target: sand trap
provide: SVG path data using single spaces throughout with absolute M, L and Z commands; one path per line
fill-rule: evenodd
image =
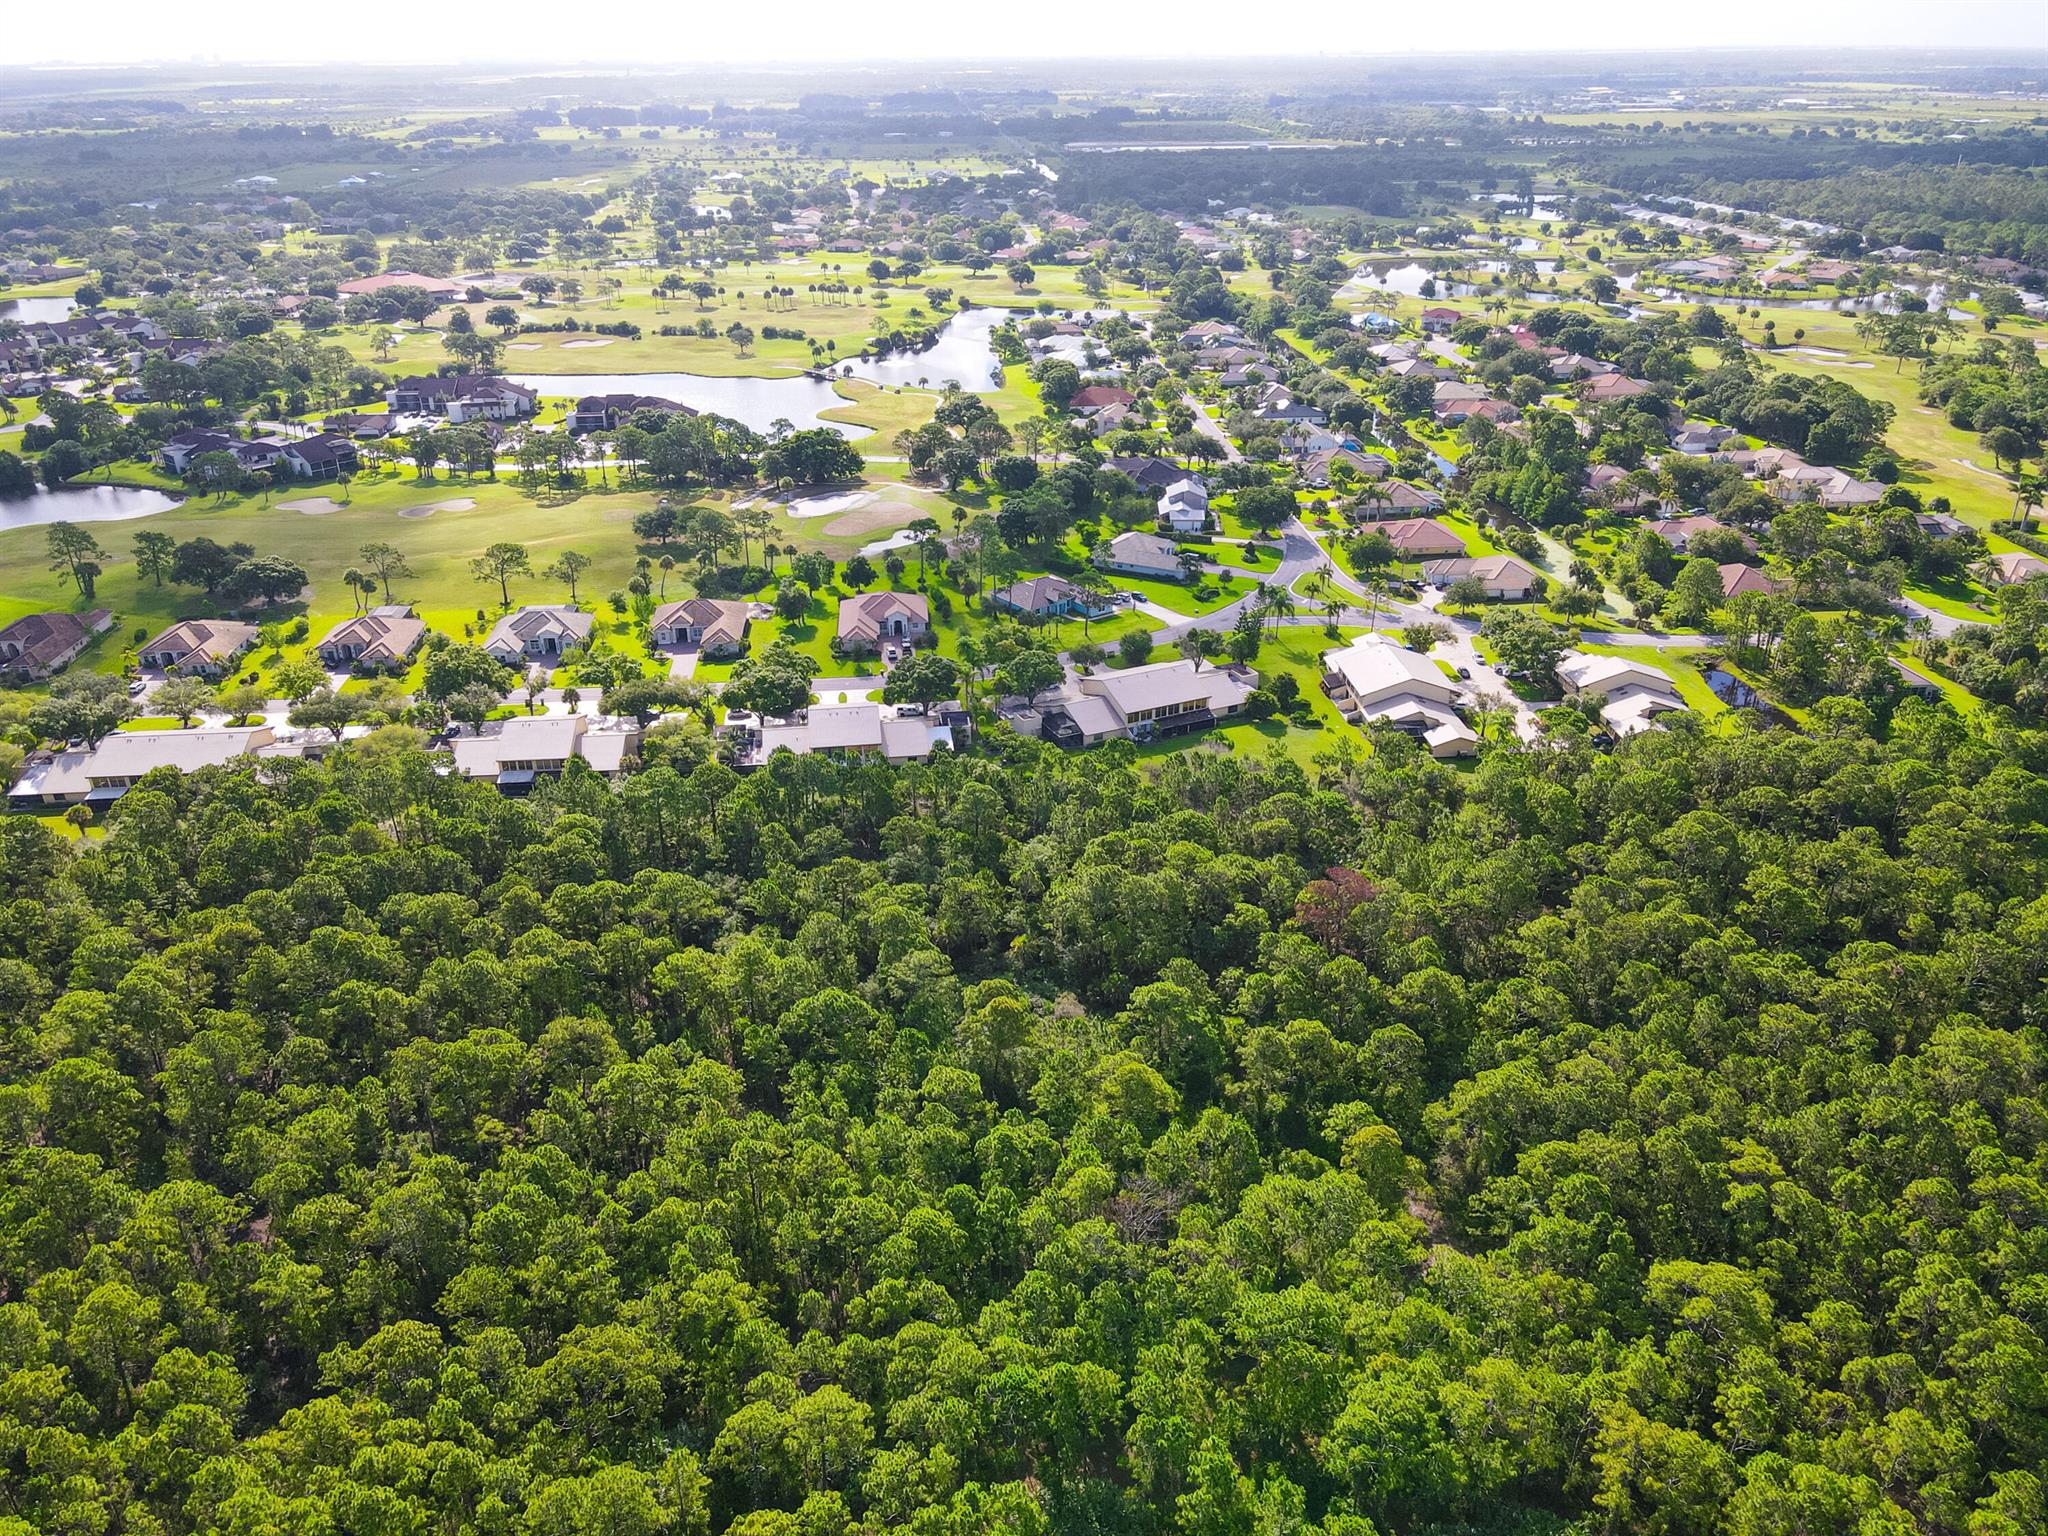
M 859 553 L 870 556 L 883 554 L 910 546 L 916 542 L 918 536 L 906 528 L 900 530 L 884 539 L 871 542 L 860 547 Z M 830 533 L 832 529 L 825 530 Z
M 563 349 L 580 349 L 604 347 L 612 344 L 616 338 L 603 337 L 605 338 L 584 338 L 563 343 Z
M 1872 362 L 1821 355 L 1813 357 L 1812 361 L 1827 366 L 1860 369 L 1870 369 L 1875 366 Z
M 792 519 L 803 520 L 830 516 L 870 506 L 877 500 L 875 493 L 868 490 L 854 490 L 796 497 L 780 508 Z
M 426 518 L 438 511 L 458 512 L 474 509 L 477 504 L 472 498 L 452 498 L 436 502 L 400 509 L 397 514 L 401 518 L 415 519 Z
M 515 350 L 528 351 L 541 350 L 541 344 L 529 342 L 513 342 L 506 344 L 506 350 Z
M 1822 360 L 1831 360 L 1847 358 L 1847 354 L 1842 350 L 1809 346 L 1796 346 L 1791 348 L 1781 349 Z
M 318 496 L 277 503 L 281 509 L 296 511 L 308 515 L 326 515 L 342 509 L 343 505 L 326 496 Z

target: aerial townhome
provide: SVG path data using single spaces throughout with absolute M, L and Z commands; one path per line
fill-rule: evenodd
M 1377 634 L 1367 634 L 1322 654 L 1322 688 L 1346 720 L 1354 724 L 1376 723 L 1412 735 L 1437 758 L 1468 755 L 1475 751 L 1479 739 L 1460 713 L 1462 695 L 1457 686 L 1433 660 Z
M 254 645 L 258 637 L 258 625 L 218 619 L 194 619 L 179 621 L 141 645 L 137 658 L 143 667 L 217 679 L 231 669 L 237 658 Z
M 317 644 L 316 652 L 322 664 L 330 668 L 348 667 L 364 671 L 403 671 L 426 636 L 426 626 L 407 605 L 395 604 L 373 607 L 368 613 L 346 620 L 330 629 Z

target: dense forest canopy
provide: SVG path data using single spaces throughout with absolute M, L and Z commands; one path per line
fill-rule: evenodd
M 0 999 L 7 1025 L 0 1105 L 0 1531 L 255 1532 L 1388 1532 L 1472 1530 L 2021 1535 L 2042 1529 L 2048 1441 L 2043 1066 L 2048 738 L 1972 725 L 1908 700 L 1880 740 L 1859 705 L 1821 705 L 1812 734 L 1670 729 L 1603 755 L 1569 742 L 1496 751 L 1466 777 L 1393 742 L 1315 772 L 1197 754 L 1141 763 L 1123 746 L 1075 760 L 1038 748 L 901 770 L 786 757 L 738 778 L 681 733 L 619 792 L 579 768 L 526 802 L 445 777 L 405 747 L 145 779 L 83 853 L 31 821 L 0 822 Z

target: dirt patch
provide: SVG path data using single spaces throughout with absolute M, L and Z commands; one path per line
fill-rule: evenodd
M 877 498 L 875 502 L 844 514 L 824 526 L 822 532 L 829 536 L 850 536 L 898 526 L 925 513 L 925 509 L 911 503 Z
M 308 515 L 326 515 L 342 509 L 343 505 L 326 496 L 316 496 L 278 503 L 279 509 L 295 511 Z
M 604 347 L 613 344 L 615 338 L 584 338 L 563 343 L 563 349 L 580 349 Z
M 444 500 L 400 509 L 397 514 L 400 518 L 419 519 L 428 517 L 439 511 L 457 512 L 474 509 L 477 504 L 473 498 L 452 498 Z

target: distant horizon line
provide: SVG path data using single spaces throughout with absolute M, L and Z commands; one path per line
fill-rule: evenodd
M 1765 43 L 1706 46 L 1649 44 L 1487 48 L 1377 46 L 1368 52 L 1335 50 L 1211 53 L 1129 51 L 1001 56 L 968 53 L 804 60 L 737 54 L 655 62 L 595 56 L 576 60 L 471 55 L 456 66 L 470 71 L 514 67 L 540 74 L 573 74 L 595 69 L 661 74 L 738 67 L 774 74 L 857 73 L 896 68 L 943 66 L 1013 69 L 1099 62 L 1168 62 L 1228 67 L 1290 63 L 1370 63 L 1377 60 L 1521 58 L 1728 57 L 1814 53 L 1836 58 L 1908 53 L 1920 59 L 1997 57 L 2011 60 L 2015 67 L 2048 66 L 2048 44 L 2014 43 L 1937 44 L 1914 43 Z M 95 60 L 59 56 L 0 64 L 0 75 L 103 71 L 157 71 L 202 68 L 362 68 L 394 73 L 446 72 L 454 61 L 439 59 L 405 61 L 382 58 L 337 59 L 331 51 L 319 57 L 202 55 L 173 58 Z

